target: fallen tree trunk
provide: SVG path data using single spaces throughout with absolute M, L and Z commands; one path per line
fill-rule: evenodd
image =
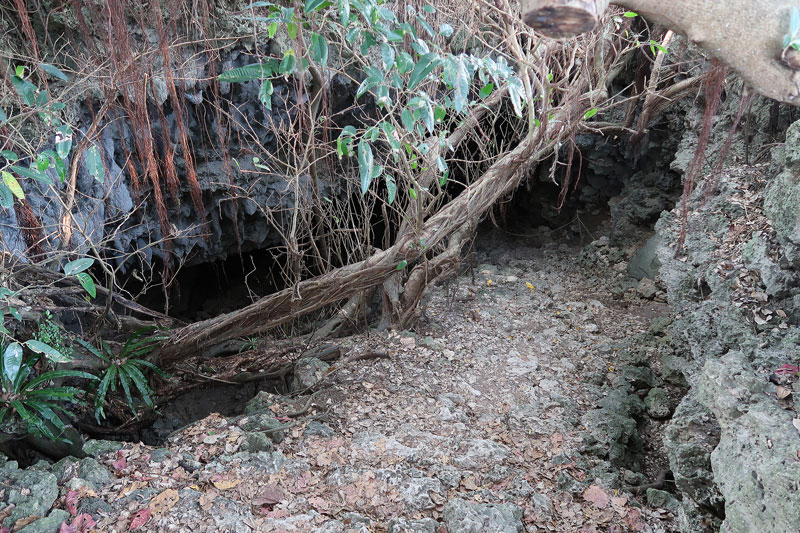
M 785 37 L 788 33 L 792 7 L 797 5 L 794 0 L 767 0 L 755 2 L 748 0 L 615 0 L 614 3 L 637 13 L 650 21 L 678 31 L 702 48 L 717 57 L 734 70 L 759 93 L 779 101 L 800 106 L 800 71 L 795 70 L 782 61 Z M 557 37 L 568 37 L 593 29 L 608 6 L 610 0 L 522 0 L 523 21 L 546 35 Z

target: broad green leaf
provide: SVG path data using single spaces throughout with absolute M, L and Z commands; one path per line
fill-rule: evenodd
M 56 152 L 61 159 L 66 159 L 71 151 L 73 135 L 71 127 L 68 125 L 63 125 L 56 130 L 55 145 L 56 143 Z
M 416 190 L 412 187 L 413 188 L 409 188 L 409 194 L 411 197 L 411 198 L 416 200 L 418 197 Z
M 449 24 L 446 23 L 441 25 L 439 32 L 442 36 L 446 37 L 450 37 L 453 33 L 453 27 Z
M 268 27 L 268 35 L 270 39 L 274 38 L 277 32 L 278 27 L 278 23 L 276 22 L 272 22 Z
M 306 13 L 310 13 L 319 10 L 324 4 L 329 3 L 327 0 L 306 0 L 304 9 Z
M 494 85 L 491 81 L 481 88 L 479 92 L 479 96 L 481 99 L 485 99 L 489 96 L 490 96 L 493 91 L 494 87 Z
M 414 62 L 412 56 L 406 52 L 402 51 L 397 55 L 396 61 L 397 67 L 400 74 L 404 74 L 410 71 L 414 68 Z
M 48 74 L 64 81 L 68 80 L 67 76 L 59 69 L 52 64 L 44 63 L 39 63 L 39 67 Z
M 259 89 L 259 99 L 264 106 L 269 110 L 273 109 L 272 108 L 272 104 L 271 97 L 274 91 L 273 83 L 268 79 L 263 80 Z
M 11 314 L 13 318 L 14 318 L 19 321 L 22 322 L 23 318 L 21 314 L 17 309 L 13 307 L 9 307 L 8 310 L 9 314 Z
M 433 39 L 436 35 L 433 29 L 430 25 L 423 17 L 419 16 L 418 15 L 417 20 L 417 21 L 428 34 Z
M 397 271 L 401 271 L 407 267 L 408 263 L 406 260 L 403 260 L 397 264 L 396 269 Z
M 15 161 L 19 159 L 17 154 L 13 151 L 9 150 L 3 150 L 1 151 L 0 152 L 0 156 L 11 162 Z
M 298 32 L 299 28 L 297 23 L 293 22 L 289 22 L 286 26 L 287 30 L 287 33 L 290 39 L 292 40 L 296 39 Z
M 448 170 L 448 166 L 446 162 L 442 156 L 438 156 L 436 160 L 436 164 L 439 171 L 443 173 L 447 171 Z
M 11 77 L 12 85 L 24 103 L 29 106 L 33 106 L 36 101 L 36 93 L 38 89 L 35 85 L 19 76 L 15 75 Z
M 268 63 L 258 63 L 232 69 L 219 75 L 217 79 L 222 82 L 228 82 L 230 83 L 250 81 L 269 77 L 273 75 L 273 71 L 272 66 Z
M 94 177 L 98 182 L 103 183 L 105 175 L 105 170 L 100 150 L 96 145 L 92 145 L 86 150 L 85 159 L 86 168 L 90 175 Z
M 279 72 L 282 74 L 290 74 L 294 72 L 296 65 L 296 57 L 295 53 L 293 49 L 290 49 L 285 52 L 282 60 L 279 67 Z
M 313 59 L 324 67 L 327 63 L 328 57 L 328 44 L 324 37 L 317 33 L 312 33 L 312 55 Z
M 361 83 L 358 89 L 356 94 L 356 98 L 359 98 L 383 81 L 382 79 L 372 78 L 373 77 L 368 77 Z
M 588 120 L 597 114 L 598 110 L 597 108 L 593 108 L 589 110 L 584 114 L 584 119 Z
M 638 16 L 638 13 L 631 11 L 625 11 L 627 12 L 623 13 L 623 16 L 629 18 L 633 18 Z
M 23 191 L 17 180 L 16 180 L 12 174 L 6 171 L 2 171 L 2 176 L 3 182 L 13 194 L 15 196 L 20 200 L 24 200 L 25 196 Z
M 0 182 L 0 204 L 3 208 L 8 209 L 12 208 L 14 204 L 14 196 L 12 191 L 4 184 Z
M 338 12 L 342 25 L 346 27 L 348 25 L 350 17 L 350 0 L 338 0 Z
M 0 125 L 3 125 L 8 119 L 8 118 L 5 112 L 1 107 L 0 110 Z
M 397 186 L 394 180 L 390 177 L 386 175 L 385 180 L 387 191 L 387 200 L 389 205 L 392 205 L 396 197 L 397 190 Z
M 38 154 L 36 162 L 36 168 L 40 171 L 45 171 L 49 168 L 50 164 L 50 158 L 45 156 L 44 154 Z
M 16 378 L 20 370 L 22 363 L 23 352 L 22 347 L 18 342 L 11 342 L 6 348 L 3 354 L 3 377 L 12 383 Z
M 436 52 L 430 52 L 423 55 L 414 67 L 409 80 L 408 88 L 413 89 L 429 75 L 436 67 L 440 61 L 439 56 Z
M 82 272 L 86 270 L 92 266 L 94 262 L 94 258 L 82 258 L 70 262 L 64 265 L 63 269 L 66 276 L 74 275 L 78 273 Z
M 381 52 L 384 69 L 388 72 L 393 68 L 395 60 L 395 48 L 387 43 L 383 43 L 381 46 Z
M 83 288 L 84 288 L 91 298 L 96 298 L 96 287 L 93 279 L 87 272 L 81 272 L 75 275 Z
M 404 108 L 401 113 L 401 121 L 404 127 L 409 131 L 413 131 L 415 122 L 412 112 L 408 108 Z
M 26 342 L 26 346 L 33 351 L 41 354 L 51 361 L 57 363 L 61 363 L 69 361 L 70 359 L 54 348 L 43 342 L 32 339 Z
M 435 125 L 435 120 L 433 107 L 430 101 L 426 98 L 424 102 L 424 107 L 422 111 L 422 116 L 423 122 L 425 126 L 429 133 L 433 133 Z
M 463 57 L 459 57 L 457 61 L 457 67 L 456 82 L 454 88 L 454 108 L 457 113 L 461 113 L 468 104 L 470 82 L 471 82 Z
M 362 139 L 359 143 L 358 148 L 358 153 L 359 171 L 362 196 L 365 195 L 369 188 L 372 179 L 374 163 L 374 156 L 370 144 L 366 141 Z
M 37 170 L 18 166 L 13 164 L 10 168 L 10 170 L 19 175 L 25 177 L 31 178 L 48 185 L 52 184 L 52 180 L 45 174 Z

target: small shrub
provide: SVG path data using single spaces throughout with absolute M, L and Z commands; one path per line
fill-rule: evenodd
M 105 341 L 101 340 L 99 349 L 80 339 L 77 341 L 92 354 L 105 362 L 108 366 L 98 386 L 95 398 L 95 416 L 98 422 L 105 417 L 104 408 L 105 400 L 109 391 L 116 392 L 118 384 L 124 393 L 128 406 L 134 415 L 139 416 L 134 404 L 132 392 L 135 388 L 148 408 L 155 409 L 155 404 L 152 399 L 152 390 L 147 381 L 145 374 L 149 369 L 164 377 L 167 375 L 155 365 L 141 358 L 155 348 L 166 336 L 148 335 L 156 329 L 151 327 L 138 330 L 128 339 L 118 354 L 114 354 L 113 350 Z

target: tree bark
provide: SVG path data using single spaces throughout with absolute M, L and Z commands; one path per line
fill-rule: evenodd
M 764 0 L 756 2 L 749 0 L 615 0 L 615 3 L 639 14 L 649 21 L 676 30 L 705 50 L 717 57 L 734 70 L 759 93 L 776 100 L 794 105 L 800 105 L 800 72 L 790 68 L 781 61 L 784 36 L 788 33 L 791 8 L 796 5 L 795 0 Z M 523 2 L 523 17 L 526 23 L 535 22 L 534 27 L 546 34 L 566 37 L 566 30 L 574 25 L 570 20 L 577 18 L 589 19 L 594 16 L 593 7 L 602 7 L 603 0 L 595 2 L 572 0 L 528 0 Z M 551 21 L 539 20 L 542 12 L 551 15 Z M 576 15 L 576 9 L 581 9 L 579 4 L 585 4 L 582 14 Z M 547 33 L 549 27 L 558 27 L 557 33 Z M 568 19 L 563 25 L 556 21 L 561 17 Z

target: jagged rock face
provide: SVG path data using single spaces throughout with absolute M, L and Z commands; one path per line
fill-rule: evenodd
M 199 211 L 190 194 L 189 167 L 183 150 L 178 118 L 161 83 L 153 83 L 148 95 L 149 127 L 159 168 L 159 187 L 167 210 L 165 228 L 160 220 L 152 182 L 142 183 L 144 174 L 135 150 L 139 130 L 133 127 L 123 111 L 112 107 L 99 130 L 98 140 L 106 171 L 101 181 L 92 177 L 86 168 L 84 152 L 78 165 L 75 204 L 72 210 L 75 230 L 69 243 L 62 242 L 63 207 L 46 186 L 32 180 L 24 180 L 26 197 L 46 236 L 44 252 L 61 249 L 86 252 L 90 241 L 118 264 L 136 254 L 143 264 L 150 264 L 154 256 L 175 265 L 218 261 L 240 253 L 284 244 L 283 232 L 298 197 L 311 198 L 311 181 L 307 170 L 295 171 L 280 137 L 291 131 L 289 127 L 307 98 L 307 91 L 297 91 L 304 81 L 275 80 L 271 110 L 258 99 L 259 82 L 219 83 L 217 98 L 212 86 L 213 74 L 255 62 L 257 57 L 241 44 L 223 51 L 223 60 L 214 63 L 201 53 L 191 57 L 189 71 L 174 72 L 184 123 L 203 206 Z M 22 258 L 28 249 L 14 210 L 0 209 L 0 248 Z M 330 109 L 334 114 L 351 103 L 354 89 L 345 77 L 329 75 L 326 80 Z M 76 146 L 93 123 L 88 101 L 75 104 L 73 128 Z M 319 164 L 320 196 L 335 198 L 339 194 L 326 169 Z M 173 195 L 167 183 L 166 159 L 174 165 L 180 185 Z M 47 172 L 60 196 L 65 197 L 68 184 L 59 180 L 52 166 Z M 353 114 L 345 111 L 336 118 L 343 125 L 353 120 Z M 131 160 L 138 176 L 138 184 L 130 172 Z M 169 238 L 168 247 L 160 242 Z
M 800 418 L 790 405 L 780 403 L 775 386 L 766 378 L 784 363 L 796 364 L 800 340 L 800 269 L 794 259 L 800 224 L 800 190 L 794 177 L 800 122 L 789 128 L 785 153 L 776 150 L 773 166 L 737 167 L 722 173 L 712 196 L 700 189 L 688 200 L 689 218 L 685 245 L 677 256 L 674 246 L 681 228 L 679 209 L 664 215 L 657 225 L 661 243 L 656 253 L 662 263 L 660 274 L 678 318 L 672 332 L 685 343 L 684 374 L 692 389 L 677 409 L 666 435 L 665 447 L 679 488 L 684 494 L 684 531 L 695 531 L 691 517 L 699 508 L 712 509 L 724 503 L 724 520 L 720 531 L 794 531 L 800 523 L 800 462 L 796 459 L 800 444 L 800 434 L 792 421 Z

